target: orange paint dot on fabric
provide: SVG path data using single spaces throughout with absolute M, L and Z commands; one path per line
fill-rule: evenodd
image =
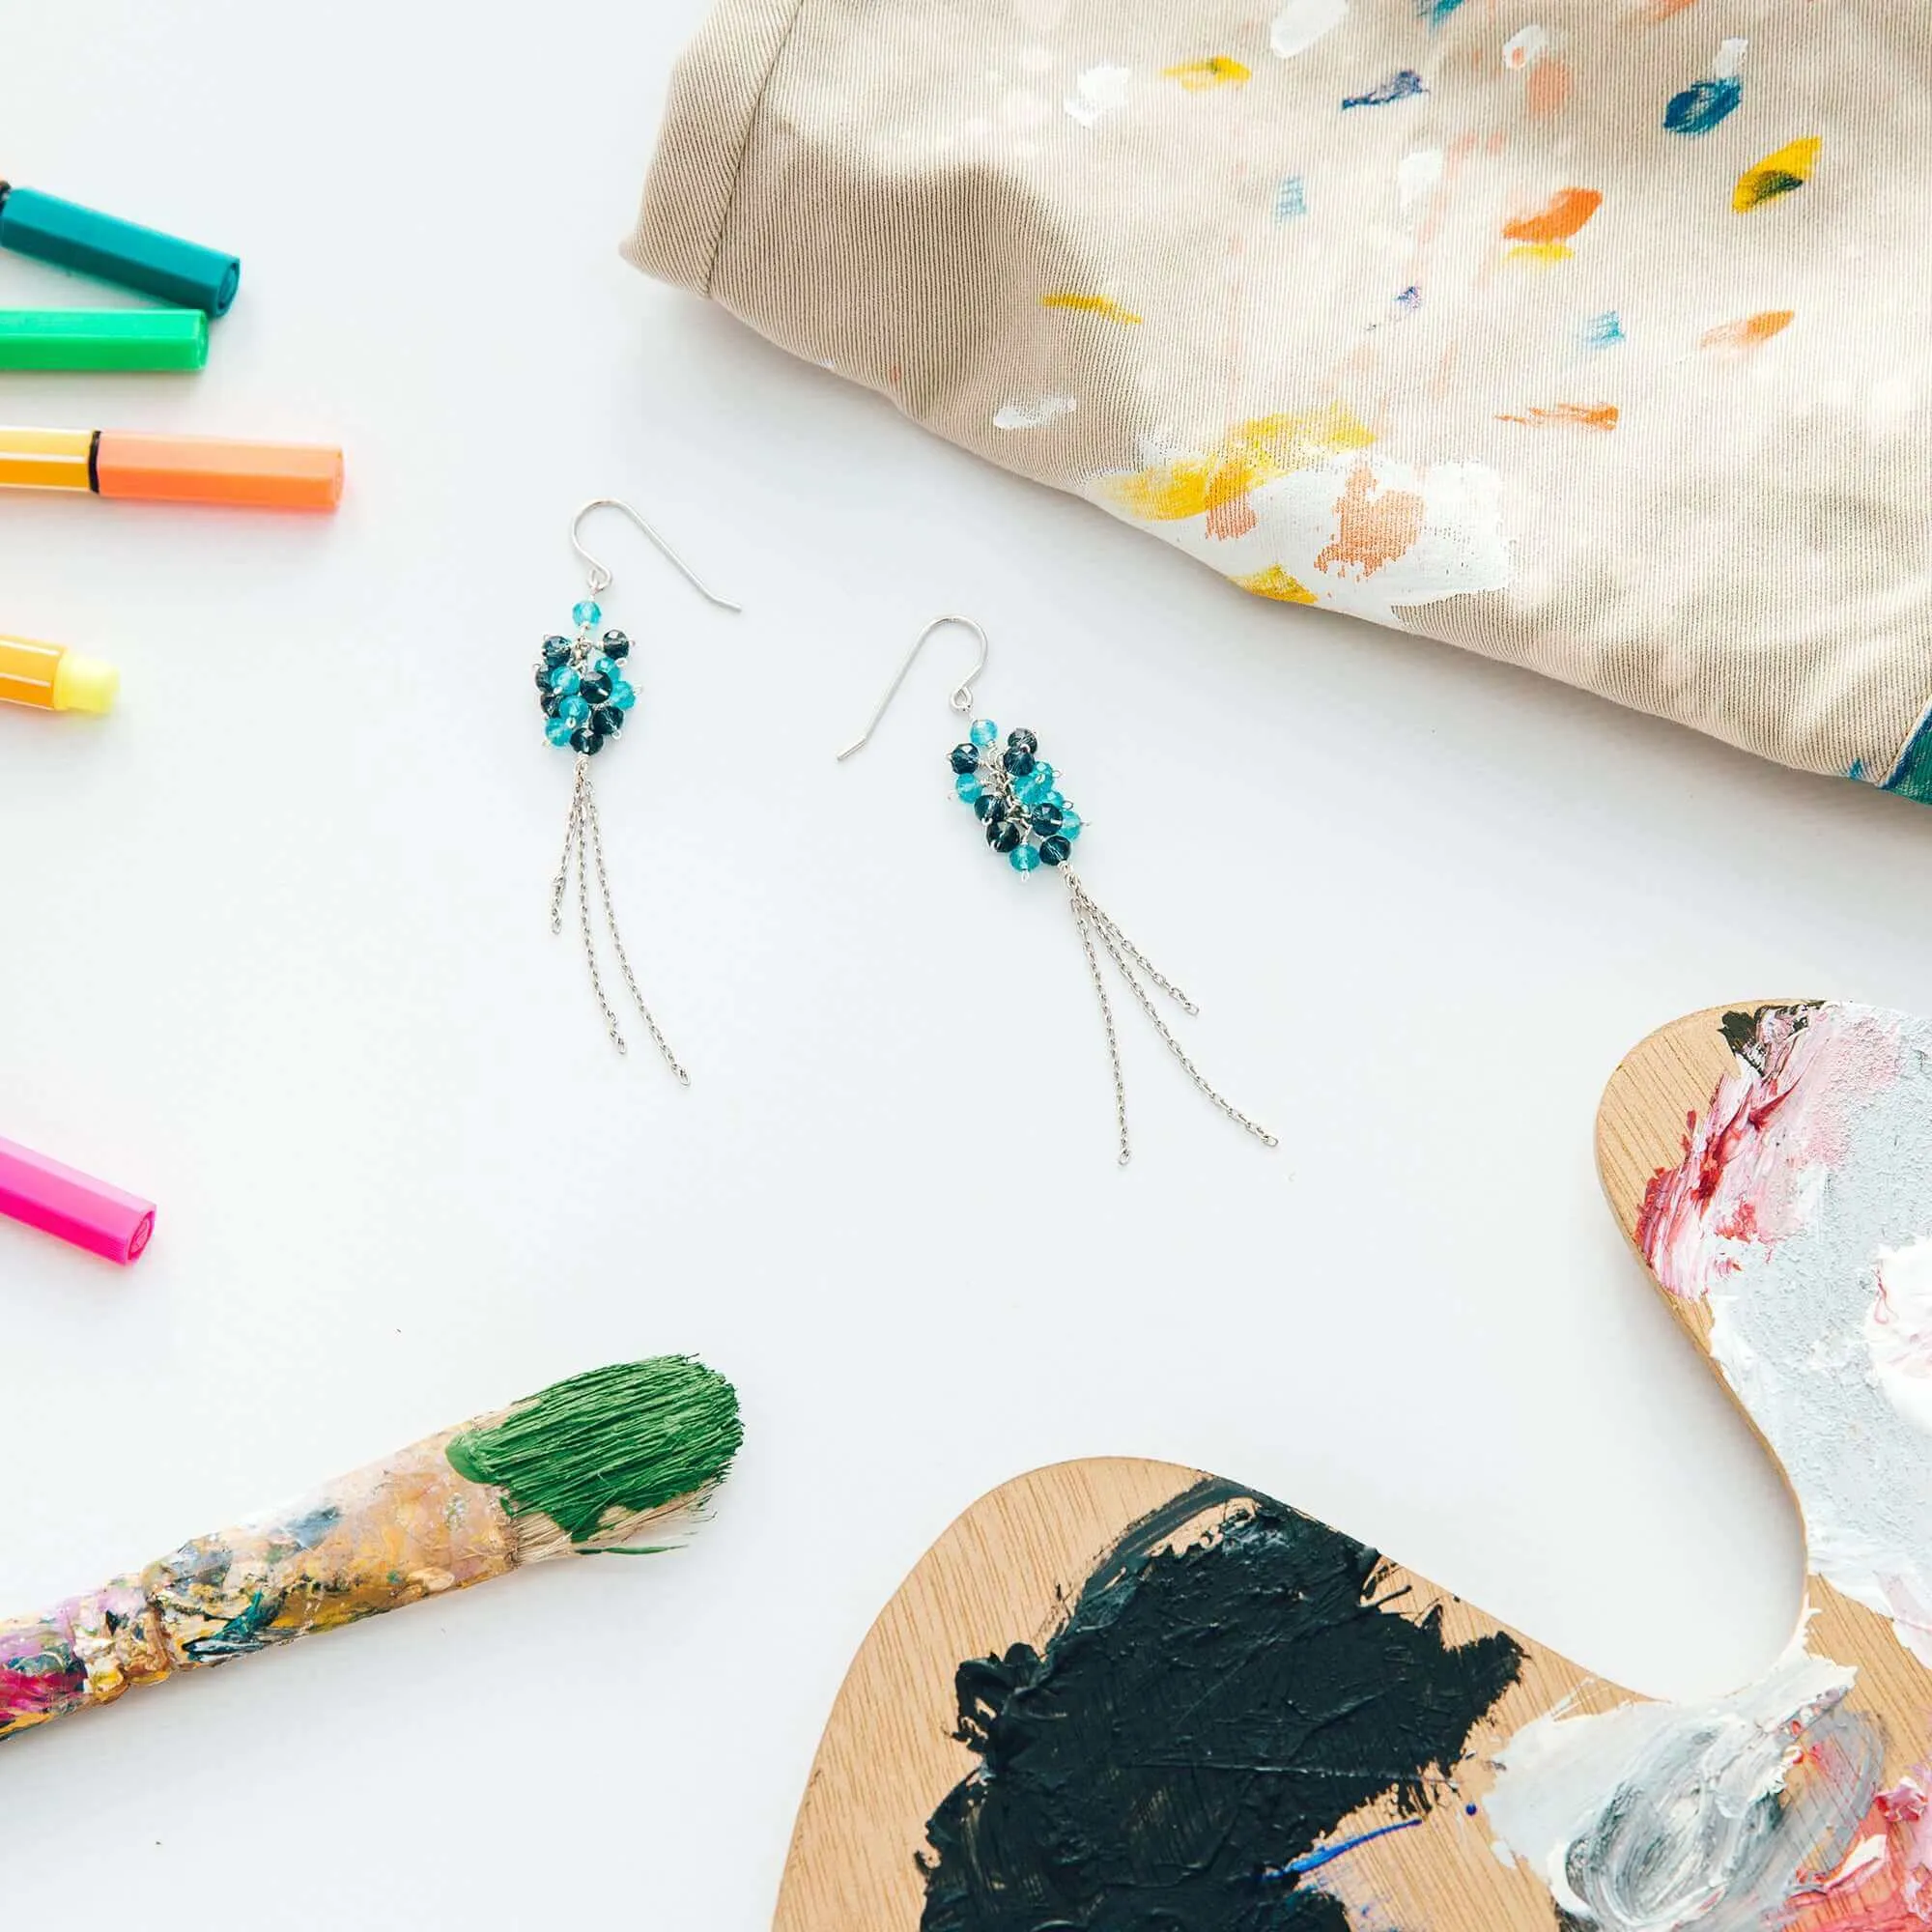
M 1094 314 L 1107 320 L 1126 325 L 1140 325 L 1145 320 L 1142 316 L 1125 308 L 1110 297 L 1070 291 L 1053 291 L 1040 297 L 1041 305 L 1048 308 Z
M 1620 420 L 1620 411 L 1615 405 L 1602 404 L 1562 403 L 1547 407 L 1532 407 L 1524 412 L 1500 414 L 1496 419 L 1532 427 L 1571 427 L 1605 433 L 1615 430 Z
M 1767 342 L 1787 328 L 1795 319 L 1795 311 L 1772 310 L 1757 313 L 1746 318 L 1718 326 L 1707 331 L 1700 339 L 1701 348 L 1748 352 Z
M 1566 242 L 1577 234 L 1602 207 L 1604 196 L 1595 189 L 1572 186 L 1561 189 L 1542 207 L 1508 220 L 1501 231 L 1507 240 L 1533 244 L 1547 244 Z
M 1798 189 L 1809 180 L 1822 148 L 1822 137 L 1809 136 L 1797 139 L 1762 158 L 1740 176 L 1733 193 L 1733 209 L 1739 213 L 1747 213 L 1769 201 Z
M 1163 77 L 1176 81 L 1189 92 L 1206 92 L 1221 87 L 1243 85 L 1252 78 L 1252 70 L 1227 55 L 1217 55 L 1207 59 L 1179 65 L 1163 70 Z
M 1337 503 L 1338 527 L 1336 535 L 1315 558 L 1316 568 L 1323 572 L 1355 570 L 1363 581 L 1406 554 L 1420 537 L 1427 518 L 1427 502 L 1418 493 L 1393 489 L 1378 489 L 1375 470 L 1369 463 L 1359 463 L 1350 470 L 1344 492 Z
M 1574 88 L 1574 74 L 1569 66 L 1559 59 L 1546 58 L 1535 63 L 1528 71 L 1525 86 L 1527 111 L 1532 118 L 1547 119 L 1561 113 L 1569 101 Z

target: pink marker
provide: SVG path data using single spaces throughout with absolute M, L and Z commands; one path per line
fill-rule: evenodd
M 155 1206 L 7 1140 L 0 1138 L 0 1213 L 123 1265 L 133 1263 L 147 1247 L 154 1227 Z

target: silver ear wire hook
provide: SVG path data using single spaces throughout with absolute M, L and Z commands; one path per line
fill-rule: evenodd
M 977 666 L 950 696 L 949 702 L 953 711 L 964 714 L 973 707 L 973 686 L 986 669 L 991 646 L 986 632 L 975 621 L 959 614 L 938 616 L 923 631 L 887 690 L 864 733 L 852 744 L 836 755 L 841 763 L 868 744 L 889 707 L 905 681 L 927 639 L 949 625 L 957 625 L 971 632 L 979 639 L 980 648 Z
M 621 499 L 605 497 L 589 500 L 579 509 L 571 525 L 572 549 L 588 569 L 588 588 L 593 596 L 607 590 L 613 582 L 613 574 L 589 554 L 581 540 L 581 527 L 590 512 L 607 507 L 623 512 L 643 533 L 653 545 L 708 602 L 731 612 L 742 613 L 742 607 L 712 591 L 634 505 Z

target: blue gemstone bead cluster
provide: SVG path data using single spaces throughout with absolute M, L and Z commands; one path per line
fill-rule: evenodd
M 549 743 L 583 755 L 596 755 L 622 728 L 626 715 L 636 704 L 636 692 L 622 672 L 633 645 L 622 630 L 606 630 L 600 641 L 595 634 L 603 614 L 595 601 L 584 600 L 573 609 L 576 637 L 553 636 L 546 639 L 534 672 Z
M 968 738 L 949 754 L 957 796 L 976 812 L 991 849 L 1006 856 L 1014 870 L 1024 873 L 1065 864 L 1083 828 L 1082 820 L 1059 788 L 1055 769 L 1037 755 L 1038 742 L 1035 732 L 1022 728 L 1009 733 L 1002 751 L 997 724 L 982 718 L 972 724 Z

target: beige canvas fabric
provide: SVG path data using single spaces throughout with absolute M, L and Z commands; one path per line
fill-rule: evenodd
M 782 347 L 876 389 L 932 430 L 1024 475 L 1083 496 L 1266 597 L 1346 611 L 1519 663 L 1793 765 L 1932 796 L 1932 749 L 1914 740 L 1932 696 L 1932 327 L 1923 294 L 1932 203 L 1932 7 L 1886 0 L 724 0 L 680 68 L 630 258 L 649 272 L 717 299 Z

